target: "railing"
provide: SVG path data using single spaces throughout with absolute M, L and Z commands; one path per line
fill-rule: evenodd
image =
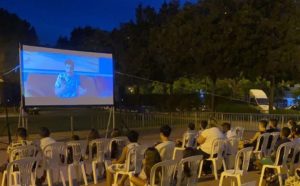
M 208 120 L 213 123 L 220 124 L 226 121 L 231 123 L 233 127 L 236 126 L 241 126 L 250 131 L 257 130 L 257 122 L 262 119 L 266 119 L 275 118 L 279 120 L 280 127 L 282 127 L 289 119 L 300 120 L 300 115 L 291 115 L 269 114 L 251 114 L 229 113 L 194 112 L 183 112 L 161 113 L 136 113 L 132 112 L 116 111 L 115 114 L 115 119 L 116 127 L 127 128 L 157 128 L 164 124 L 168 124 L 174 127 L 186 127 L 189 122 L 194 122 L 198 128 L 198 123 L 202 120 Z M 102 111 L 71 114 L 66 114 L 62 113 L 58 114 L 50 114 L 32 115 L 26 116 L 27 127 L 30 134 L 38 133 L 40 127 L 45 126 L 49 127 L 50 130 L 54 132 L 65 131 L 75 131 L 88 130 L 91 128 L 106 129 L 108 122 L 109 112 L 104 110 Z M 9 119 L 10 126 L 13 134 L 18 126 L 18 116 L 10 116 Z M 7 135 L 6 131 L 5 118 L 0 116 L 0 136 Z

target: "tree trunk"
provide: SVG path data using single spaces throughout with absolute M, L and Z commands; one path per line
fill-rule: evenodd
M 270 89 L 269 104 L 269 112 L 270 114 L 273 110 L 274 100 L 275 84 L 275 78 L 273 75 L 271 78 Z
M 211 109 L 214 113 L 215 109 L 215 92 L 216 82 L 216 78 L 212 78 L 212 82 L 211 95 Z

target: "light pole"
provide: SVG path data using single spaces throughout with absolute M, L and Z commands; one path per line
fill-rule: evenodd
M 5 118 L 7 130 L 8 136 L 8 138 L 9 143 L 10 145 L 12 141 L 11 136 L 10 127 L 8 119 L 8 114 L 7 103 L 7 99 L 5 93 L 5 85 L 6 83 L 4 79 L 0 77 L 0 82 L 2 85 L 2 97 L 1 99 L 4 105 L 5 109 Z

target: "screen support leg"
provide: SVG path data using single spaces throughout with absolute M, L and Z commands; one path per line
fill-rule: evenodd
M 111 119 L 113 112 L 113 108 L 114 107 L 110 108 L 109 112 L 109 116 L 106 130 L 106 134 L 105 138 L 108 138 L 108 133 L 111 121 Z

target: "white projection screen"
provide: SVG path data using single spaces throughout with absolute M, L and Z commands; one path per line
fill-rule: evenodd
M 95 106 L 100 105 L 113 105 L 113 84 L 114 80 L 113 61 L 112 54 L 76 51 L 49 48 L 23 45 L 20 50 L 20 69 L 22 93 L 24 104 L 24 106 L 86 106 L 91 105 Z

